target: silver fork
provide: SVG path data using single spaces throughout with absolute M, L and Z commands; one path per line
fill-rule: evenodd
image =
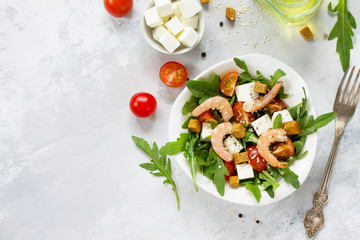
M 305 214 L 304 222 L 307 238 L 313 238 L 318 233 L 323 226 L 325 221 L 323 212 L 323 208 L 328 199 L 327 191 L 331 173 L 338 145 L 347 121 L 353 116 L 360 96 L 360 85 L 358 86 L 355 95 L 355 90 L 360 73 L 360 69 L 350 90 L 349 88 L 350 84 L 355 68 L 356 67 L 353 67 L 346 83 L 344 90 L 342 91 L 344 81 L 348 72 L 349 68 L 346 71 L 340 83 L 334 103 L 333 110 L 336 114 L 335 122 L 336 126 L 335 139 L 326 166 L 323 176 L 320 188 L 315 193 L 313 197 L 313 207 Z

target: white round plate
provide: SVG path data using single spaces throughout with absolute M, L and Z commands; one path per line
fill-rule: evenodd
M 282 69 L 287 75 L 281 78 L 285 91 L 289 96 L 285 101 L 286 105 L 293 106 L 300 103 L 304 96 L 302 87 L 305 89 L 308 101 L 307 106 L 308 113 L 315 116 L 315 112 L 312 103 L 309 91 L 303 79 L 294 70 L 284 63 L 272 57 L 259 54 L 251 54 L 238 57 L 239 59 L 244 60 L 248 67 L 250 73 L 255 76 L 258 69 L 264 76 L 268 78 L 278 69 Z M 279 178 L 280 187 L 275 190 L 275 197 L 271 198 L 265 191 L 261 191 L 262 196 L 259 204 L 255 199 L 251 192 L 247 191 L 243 185 L 236 189 L 232 188 L 226 183 L 224 196 L 220 196 L 211 180 L 198 172 L 196 176 L 196 181 L 197 185 L 209 193 L 224 200 L 235 203 L 246 205 L 260 206 L 274 203 L 288 196 L 296 190 L 289 184 L 285 182 L 283 178 Z M 181 111 L 184 104 L 191 96 L 190 92 L 186 87 L 175 101 L 170 114 L 169 129 L 169 140 L 172 141 L 176 140 L 182 132 L 187 132 L 187 130 L 180 128 L 189 115 L 182 115 Z M 294 161 L 289 168 L 298 175 L 300 184 L 304 182 L 309 173 L 314 159 L 317 146 L 317 135 L 314 133 L 307 136 L 307 140 L 302 151 L 309 151 L 305 158 Z M 204 79 L 210 80 L 213 74 L 217 74 L 221 77 L 230 71 L 235 70 L 241 72 L 242 70 L 237 67 L 233 59 L 228 59 L 213 66 L 198 75 L 195 80 Z M 175 156 L 176 162 L 191 180 L 191 171 L 187 160 L 183 156 L 181 152 Z

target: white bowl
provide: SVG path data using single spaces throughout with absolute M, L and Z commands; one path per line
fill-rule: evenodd
M 244 60 L 248 67 L 249 71 L 252 75 L 256 76 L 256 70 L 259 70 L 265 77 L 269 77 L 279 68 L 283 70 L 287 75 L 281 78 L 285 91 L 290 96 L 283 101 L 289 106 L 293 106 L 300 103 L 304 96 L 302 87 L 305 89 L 308 101 L 307 106 L 308 113 L 315 116 L 315 112 L 308 89 L 303 79 L 294 70 L 284 63 L 272 57 L 259 54 L 251 54 L 238 57 L 240 59 Z M 197 185 L 209 193 L 224 200 L 235 203 L 246 205 L 260 206 L 274 203 L 288 196 L 296 190 L 289 184 L 285 182 L 283 178 L 279 179 L 280 186 L 276 189 L 274 198 L 270 198 L 265 191 L 261 190 L 262 196 L 259 204 L 251 193 L 242 186 L 236 189 L 231 188 L 227 182 L 225 188 L 225 193 L 223 197 L 219 195 L 213 182 L 200 173 L 197 173 L 196 178 Z M 189 115 L 182 115 L 181 111 L 184 104 L 191 96 L 190 92 L 186 87 L 175 101 L 170 114 L 169 125 L 169 140 L 172 141 L 176 140 L 182 132 L 187 132 L 187 130 L 180 128 Z M 307 136 L 307 140 L 302 151 L 309 151 L 304 159 L 296 160 L 290 165 L 290 169 L 298 175 L 300 184 L 303 183 L 308 175 L 313 163 L 317 146 L 317 135 L 314 133 Z M 198 75 L 194 80 L 203 79 L 210 79 L 212 74 L 216 73 L 221 77 L 232 70 L 240 71 L 232 59 L 228 59 L 213 66 Z M 183 157 L 182 153 L 175 155 L 175 161 L 191 180 L 191 172 L 188 161 Z
M 144 15 L 144 12 L 143 13 L 141 19 L 141 30 L 143 35 L 145 39 L 151 47 L 152 47 L 158 51 L 167 54 L 174 55 L 186 53 L 196 47 L 201 40 L 203 36 L 204 30 L 204 20 L 202 12 L 202 10 L 198 13 L 199 19 L 199 25 L 197 29 L 195 31 L 199 34 L 199 38 L 197 42 L 195 43 L 193 47 L 186 47 L 182 45 L 173 52 L 171 53 L 165 49 L 161 43 L 157 41 L 153 38 L 153 28 L 149 27 L 146 23 Z M 154 0 L 151 0 L 144 11 L 150 8 L 154 6 L 155 5 Z

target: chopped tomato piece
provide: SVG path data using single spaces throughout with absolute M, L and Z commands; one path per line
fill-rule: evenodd
M 280 98 L 276 97 L 265 107 L 265 110 L 271 114 L 272 114 L 277 111 L 283 110 L 285 108 L 285 104 Z
M 250 163 L 250 164 L 252 167 L 253 168 L 259 172 L 262 172 L 266 167 L 267 163 L 261 156 L 258 152 L 256 145 L 253 145 L 248 147 L 247 146 L 246 151 L 247 151 Z
M 168 62 L 163 65 L 160 70 L 159 76 L 162 82 L 168 86 L 171 87 L 176 88 L 182 86 L 187 80 L 187 72 L 185 68 L 182 64 L 175 62 L 171 61 L 173 62 Z
M 220 85 L 220 89 L 222 93 L 226 96 L 232 97 L 231 96 L 233 95 L 237 81 L 238 77 L 238 72 L 230 72 L 224 76 L 221 80 Z
M 229 180 L 229 176 L 233 176 L 233 175 L 235 171 L 235 166 L 233 161 L 229 162 L 225 161 L 223 161 L 225 166 L 227 169 L 229 173 L 229 175 L 223 175 L 225 176 L 225 180 L 227 181 Z
M 277 142 L 271 145 L 270 148 L 272 152 L 272 153 L 277 159 L 284 160 L 288 159 L 294 155 L 294 147 L 292 142 L 289 137 L 288 139 L 284 142 Z
M 233 107 L 233 114 L 234 112 L 233 120 L 238 123 L 240 123 L 244 125 L 250 124 L 251 122 L 255 121 L 255 117 L 253 113 L 247 112 L 243 109 L 243 103 L 245 102 L 237 102 Z
M 200 115 L 198 120 L 201 122 L 213 122 L 211 121 L 218 123 L 218 122 L 214 114 L 211 110 L 208 110 L 206 111 Z

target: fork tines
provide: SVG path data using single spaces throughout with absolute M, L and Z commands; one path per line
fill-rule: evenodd
M 350 89 L 350 94 L 349 91 L 348 93 L 353 74 L 355 71 L 355 66 L 354 66 L 351 71 L 345 86 L 344 90 L 342 91 L 343 84 L 347 74 L 349 70 L 349 66 L 343 76 L 339 86 L 335 100 L 335 103 L 338 103 L 343 104 L 349 106 L 353 106 L 355 107 L 359 99 L 360 95 L 360 83 L 357 87 L 357 83 L 360 73 L 360 68 L 358 71 L 354 81 Z M 356 89 L 356 94 L 354 98 L 354 95 Z M 339 101 L 339 100 L 341 96 L 341 101 Z

